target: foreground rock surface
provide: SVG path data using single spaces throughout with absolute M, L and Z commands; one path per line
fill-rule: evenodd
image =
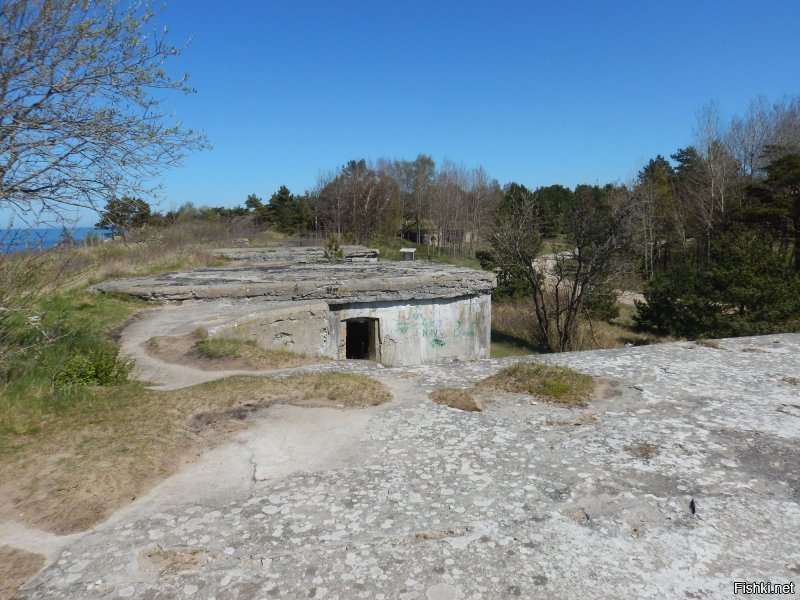
M 516 361 L 512 359 L 372 371 L 393 389 L 395 401 L 363 412 L 277 407 L 265 411 L 237 443 L 220 447 L 96 529 L 71 542 L 52 565 L 26 587 L 23 598 L 116 598 L 529 598 L 728 598 L 736 581 L 800 582 L 800 446 L 800 334 L 722 340 L 720 350 L 687 343 L 547 356 L 542 359 L 614 381 L 603 398 L 576 412 L 515 395 L 489 398 L 483 413 L 466 413 L 432 404 L 425 393 L 440 386 L 465 386 Z

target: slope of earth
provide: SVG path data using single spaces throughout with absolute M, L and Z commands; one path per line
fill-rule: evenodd
M 390 404 L 355 412 L 282 406 L 271 408 L 234 443 L 216 449 L 103 524 L 66 544 L 58 558 L 22 590 L 24 598 L 261 598 L 594 598 L 731 597 L 734 581 L 800 582 L 800 445 L 800 334 L 721 340 L 719 349 L 684 343 L 536 357 L 606 379 L 606 393 L 585 408 L 569 410 L 521 395 L 492 395 L 481 412 L 464 412 L 431 403 L 426 393 L 440 387 L 464 387 L 515 361 L 510 359 L 373 371 L 396 395 Z

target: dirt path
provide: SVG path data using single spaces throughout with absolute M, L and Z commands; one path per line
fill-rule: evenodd
M 0 547 L 4 546 L 26 560 L 25 565 L 34 565 L 16 585 L 21 584 L 40 569 L 53 564 L 63 550 L 83 538 L 107 534 L 119 523 L 146 519 L 148 515 L 180 506 L 185 507 L 187 501 L 211 505 L 221 505 L 247 494 L 263 482 L 274 482 L 298 472 L 334 469 L 358 461 L 357 441 L 372 418 L 382 407 L 357 410 L 345 410 L 333 408 L 306 408 L 289 405 L 274 405 L 262 411 L 253 422 L 251 427 L 237 434 L 234 440 L 211 449 L 154 488 L 150 492 L 114 513 L 108 520 L 89 530 L 69 535 L 57 535 L 13 521 L 0 521 Z M 158 539 L 158 534 L 153 532 L 151 539 Z M 27 553 L 38 557 L 34 561 Z
M 381 365 L 367 361 L 327 361 L 304 366 L 269 370 L 235 369 L 208 369 L 201 365 L 180 364 L 163 360 L 147 350 L 146 344 L 151 338 L 165 336 L 189 336 L 199 327 L 210 327 L 233 320 L 254 310 L 247 304 L 211 302 L 185 303 L 179 306 L 168 305 L 141 311 L 117 334 L 122 354 L 132 358 L 137 362 L 133 376 L 140 381 L 148 382 L 151 389 L 165 391 L 175 390 L 236 375 L 272 376 L 278 374 L 336 371 L 373 371 L 382 369 Z

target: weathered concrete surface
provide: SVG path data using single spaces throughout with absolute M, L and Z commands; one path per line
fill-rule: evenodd
M 357 262 L 369 260 L 372 250 L 359 247 L 345 247 L 352 262 L 320 262 L 322 248 L 226 249 L 217 251 L 228 257 L 255 264 L 251 265 L 195 270 L 105 282 L 94 287 L 98 291 L 127 293 L 152 300 L 183 302 L 191 312 L 202 312 L 211 323 L 198 322 L 209 334 L 253 340 L 265 348 L 287 348 L 300 353 L 343 359 L 349 356 L 373 358 L 385 366 L 401 366 L 450 360 L 474 360 L 488 357 L 491 327 L 491 292 L 496 283 L 494 274 L 465 268 L 427 262 Z M 348 334 L 357 346 L 363 337 L 367 352 L 347 354 Z M 355 320 L 370 320 L 369 336 L 360 330 Z M 215 316 L 210 308 L 197 309 L 198 300 L 219 307 Z M 185 329 L 186 318 L 181 318 L 180 328 Z M 170 335 L 162 330 L 150 335 Z M 128 353 L 142 355 L 140 348 Z M 163 322 L 173 332 L 176 326 Z M 145 358 L 146 366 L 154 362 Z
M 348 319 L 361 317 L 378 320 L 380 344 L 375 359 L 385 366 L 394 367 L 458 360 L 474 360 L 489 357 L 491 336 L 491 296 L 483 295 L 476 297 L 412 301 L 400 303 L 360 303 L 330 308 L 330 323 L 331 357 L 346 358 L 346 323 Z
M 454 298 L 490 294 L 495 286 L 495 274 L 449 265 L 420 261 L 406 262 L 300 264 L 277 266 L 236 266 L 198 269 L 152 276 L 117 280 L 100 283 L 92 287 L 98 291 L 126 293 L 151 300 L 181 301 L 195 299 L 240 298 L 260 297 L 273 301 L 298 301 L 325 300 L 339 303 L 362 302 L 391 302 L 440 298 Z
M 244 249 L 238 248 L 223 248 L 211 250 L 211 253 L 231 259 L 266 264 L 321 263 L 327 261 L 324 247 L 292 247 L 252 248 Z M 342 260 L 349 262 L 377 262 L 380 253 L 377 249 L 354 245 L 342 246 Z
M 141 381 L 148 382 L 148 386 L 163 391 L 177 389 L 232 375 L 253 374 L 253 371 L 235 370 L 211 371 L 192 366 L 165 362 L 146 352 L 145 343 L 154 336 L 182 336 L 200 329 L 211 335 L 233 336 L 237 331 L 246 332 L 251 325 L 257 329 L 259 324 L 266 328 L 273 326 L 270 314 L 278 317 L 286 311 L 296 314 L 297 310 L 319 310 L 318 303 L 313 303 L 309 306 L 302 303 L 272 303 L 257 299 L 245 299 L 241 300 L 222 299 L 213 301 L 185 302 L 179 305 L 166 305 L 143 311 L 119 333 L 119 341 L 122 354 L 135 359 L 134 377 Z M 378 369 L 380 365 L 350 361 L 339 361 L 321 365 L 309 366 L 308 370 L 318 371 L 322 369 L 340 371 L 349 370 Z M 280 331 L 293 331 L 299 322 L 290 320 L 285 323 L 287 329 Z M 273 373 L 261 372 L 266 376 Z
M 800 583 L 800 386 L 800 334 L 721 341 L 722 350 L 679 344 L 547 356 L 545 360 L 616 380 L 621 394 L 598 401 L 585 410 L 571 411 L 519 396 L 494 398 L 483 413 L 466 413 L 432 404 L 424 393 L 437 387 L 463 385 L 497 371 L 511 359 L 374 371 L 395 391 L 395 401 L 383 406 L 329 421 L 334 432 L 324 435 L 326 418 L 308 430 L 307 418 L 315 409 L 268 410 L 241 441 L 203 460 L 69 546 L 22 594 L 28 598 L 272 598 L 731 598 L 734 580 Z M 291 453 L 307 439 L 314 451 Z M 314 447 L 316 438 L 331 440 Z
M 135 376 L 162 389 L 172 389 L 213 379 L 215 375 L 199 368 L 165 362 L 147 353 L 145 345 L 154 336 L 182 336 L 200 329 L 212 337 L 219 336 L 252 340 L 266 348 L 283 348 L 302 353 L 337 359 L 346 359 L 346 320 L 358 317 L 378 319 L 380 323 L 379 339 L 380 363 L 391 366 L 484 358 L 489 354 L 491 327 L 491 298 L 487 295 L 475 298 L 407 302 L 399 304 L 373 303 L 328 306 L 326 302 L 271 302 L 258 298 L 187 301 L 179 305 L 169 305 L 144 311 L 121 331 L 119 337 L 122 353 L 136 360 Z M 338 363 L 335 369 L 347 368 Z M 226 375 L 238 373 L 230 370 Z

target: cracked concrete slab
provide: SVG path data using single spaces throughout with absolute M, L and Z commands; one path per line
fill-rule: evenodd
M 302 301 L 323 300 L 340 303 L 367 302 L 397 302 L 415 300 L 458 298 L 491 293 L 496 285 L 496 276 L 492 273 L 451 265 L 425 261 L 395 262 L 390 261 L 373 263 L 337 262 L 322 264 L 293 263 L 202 268 L 143 277 L 112 280 L 93 285 L 90 289 L 106 292 L 126 293 L 150 300 L 177 301 L 228 298 L 262 298 L 273 301 Z
M 734 580 L 800 583 L 800 479 L 800 417 L 780 408 L 799 404 L 800 334 L 721 340 L 719 350 L 686 343 L 525 358 L 561 364 L 616 382 L 613 390 L 584 409 L 574 411 L 518 395 L 495 395 L 482 413 L 461 412 L 431 403 L 425 392 L 444 386 L 466 386 L 516 361 L 508 359 L 377 370 L 372 374 L 391 386 L 396 398 L 384 406 L 352 412 L 272 407 L 236 443 L 209 452 L 202 460 L 93 530 L 68 542 L 56 560 L 21 592 L 24 598 L 480 598 L 724 598 L 732 596 Z

